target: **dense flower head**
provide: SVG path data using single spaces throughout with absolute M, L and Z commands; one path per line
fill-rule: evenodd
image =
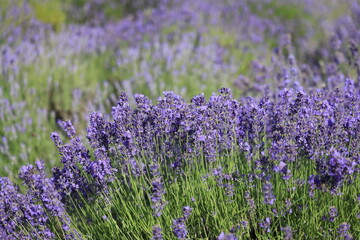
M 329 218 L 332 223 L 338 215 L 338 211 L 336 207 L 335 206 L 331 206 L 329 210 Z
M 92 147 L 97 148 L 103 147 L 108 148 L 109 134 L 109 124 L 101 114 L 95 112 L 90 115 L 90 125 L 87 130 L 87 137 Z
M 63 124 L 63 128 L 69 138 L 75 137 L 76 133 L 75 129 L 70 120 L 66 121 L 65 121 L 61 124 Z

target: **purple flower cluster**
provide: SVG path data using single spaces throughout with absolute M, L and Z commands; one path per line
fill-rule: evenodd
M 270 226 L 271 228 L 271 219 L 268 217 L 266 218 L 262 221 L 259 223 L 259 226 L 265 230 L 269 233 L 271 231 Z
M 238 238 L 231 234 L 225 234 L 223 231 L 218 237 L 217 239 L 220 240 L 238 240 Z
M 185 223 L 184 218 L 180 218 L 173 220 L 172 225 L 173 230 L 173 234 L 179 239 L 185 239 L 187 235 L 188 231 L 187 231 Z
M 22 239 L 41 238 L 50 239 L 54 238 L 54 234 L 46 226 L 48 219 L 44 208 L 33 200 L 33 197 L 29 195 L 23 195 L 18 188 L 6 178 L 0 178 L 0 188 L 1 220 L 0 229 L 1 227 L 1 236 L 5 239 Z M 30 231 L 28 234 L 25 230 L 30 224 Z
M 19 176 L 28 190 L 26 194 L 22 194 L 19 188 L 15 186 L 6 178 L 1 178 L 0 183 L 0 191 L 1 197 L 0 202 L 1 216 L 1 235 L 6 239 L 55 239 L 55 235 L 48 227 L 50 222 L 55 218 L 60 223 L 65 235 L 63 237 L 66 239 L 80 239 L 80 235 L 75 231 L 71 230 L 70 219 L 65 210 L 65 206 L 61 201 L 61 197 L 54 184 L 51 179 L 46 177 L 45 170 L 43 162 L 36 162 L 36 166 L 30 165 L 22 167 Z
M 22 167 L 19 174 L 19 178 L 22 180 L 23 184 L 29 188 L 28 193 L 36 199 L 41 201 L 43 205 L 47 211 L 51 215 L 58 218 L 61 222 L 63 224 L 62 228 L 67 232 L 70 228 L 69 224 L 70 224 L 69 218 L 66 213 L 64 204 L 61 202 L 61 198 L 58 191 L 56 191 L 54 183 L 48 178 L 46 176 L 44 164 L 43 162 L 36 162 L 36 169 L 32 165 L 24 166 Z M 38 174 L 35 174 L 37 170 Z
M 95 113 L 90 118 L 90 127 L 87 135 L 92 147 L 103 148 L 108 152 L 115 153 L 117 162 L 120 167 L 125 164 L 129 165 L 132 170 L 141 170 L 141 163 L 134 161 L 141 156 L 155 160 L 159 159 L 175 169 L 181 166 L 183 160 L 189 156 L 204 155 L 208 161 L 214 161 L 219 152 L 232 148 L 236 138 L 234 131 L 239 103 L 230 97 L 228 93 L 221 95 L 213 95 L 207 103 L 202 95 L 194 98 L 192 103 L 188 104 L 179 96 L 171 92 L 164 92 L 164 98 L 159 98 L 158 104 L 154 105 L 143 95 L 135 95 L 137 106 L 135 110 L 131 108 L 126 95 L 122 94 L 117 105 L 112 110 L 113 122 L 109 121 Z
M 192 208 L 188 206 L 184 206 L 186 207 L 183 207 L 183 217 L 173 220 L 172 226 L 174 235 L 179 239 L 185 239 L 188 232 L 185 223 L 188 219 L 191 213 L 192 209 Z
M 216 169 L 213 169 L 213 174 L 217 183 L 217 185 L 222 187 L 225 189 L 226 193 L 226 195 L 231 202 L 231 198 L 234 194 L 235 190 L 234 191 L 234 186 L 231 182 L 233 179 L 233 177 L 228 174 L 224 174 L 221 167 L 220 167 Z
M 152 240 L 163 240 L 162 229 L 157 225 L 153 227 L 152 235 L 153 234 Z
M 354 161 L 350 158 L 346 157 L 346 153 L 343 154 L 336 149 L 332 147 L 329 151 L 329 155 L 322 159 L 318 159 L 317 164 L 317 169 L 319 174 L 310 178 L 310 182 L 312 179 L 318 188 L 320 184 L 326 184 L 333 189 L 335 188 L 345 180 L 346 176 L 349 176 L 353 174 L 358 164 L 358 161 Z
M 56 132 L 52 133 L 51 137 L 57 148 L 61 156 L 61 161 L 63 165 L 63 168 L 53 168 L 53 176 L 52 180 L 54 183 L 57 190 L 61 195 L 63 202 L 67 202 L 69 195 L 75 199 L 76 199 L 79 193 L 83 196 L 88 196 L 99 191 L 106 191 L 106 183 L 113 181 L 114 174 L 117 170 L 110 165 L 110 159 L 105 148 L 93 146 L 95 160 L 91 160 L 88 149 L 83 145 L 79 137 L 74 136 L 76 133 L 74 128 L 70 121 L 68 121 L 63 123 L 64 129 L 70 139 L 70 143 L 63 144 L 59 136 Z M 89 132 L 96 126 L 90 125 Z M 91 179 L 87 177 L 91 175 Z
M 264 203 L 267 204 L 273 205 L 276 199 L 274 195 L 273 194 L 273 188 L 272 183 L 268 182 L 266 182 L 263 187 L 264 199 Z
M 157 217 L 161 216 L 163 210 L 166 205 L 166 202 L 163 197 L 166 192 L 165 192 L 163 184 L 161 177 L 158 177 L 154 179 L 151 184 L 152 186 L 152 196 L 151 194 L 152 207 L 154 210 L 154 211 L 153 215 Z
M 259 101 L 249 98 L 238 101 L 231 97 L 229 89 L 220 89 L 218 94 L 213 94 L 208 101 L 201 95 L 194 97 L 190 103 L 186 103 L 181 97 L 171 92 L 165 92 L 154 106 L 144 95 L 135 95 L 136 107 L 132 108 L 125 94 L 121 94 L 118 103 L 112 110 L 112 120 L 98 113 L 91 114 L 87 135 L 90 145 L 88 150 L 77 135 L 74 127 L 69 120 L 62 124 L 65 132 L 70 139 L 69 143 L 63 143 L 56 131 L 50 135 L 60 154 L 62 167 L 53 169 L 52 179 L 45 178 L 43 163 L 37 163 L 35 169 L 32 165 L 21 168 L 20 178 L 29 189 L 28 195 L 43 203 L 36 214 L 43 215 L 45 210 L 61 220 L 66 231 L 69 225 L 64 208 L 69 207 L 70 196 L 74 201 L 80 196 L 90 199 L 98 192 L 107 190 L 107 186 L 117 175 L 138 177 L 148 171 L 152 179 L 151 201 L 155 216 L 160 216 L 166 203 L 164 199 L 165 191 L 159 168 L 164 165 L 173 169 L 177 174 L 181 174 L 181 168 L 186 164 L 192 164 L 188 160 L 203 156 L 207 162 L 216 162 L 218 156 L 234 151 L 244 154 L 253 170 L 261 170 L 261 174 L 253 174 L 253 178 L 265 179 L 273 171 L 284 176 L 289 176 L 288 164 L 297 164 L 297 159 L 306 159 L 313 162 L 316 167 L 317 174 L 309 178 L 310 189 L 337 190 L 355 173 L 359 171 L 359 142 L 360 119 L 356 113 L 360 111 L 359 97 L 349 79 L 343 89 L 317 91 L 308 93 L 285 90 L 280 93 L 278 101 L 272 101 L 268 98 L 263 98 Z M 229 198 L 234 192 L 234 187 L 230 182 L 234 177 L 229 174 L 224 174 L 221 167 L 213 170 L 217 183 L 226 188 Z M 180 238 L 185 238 L 187 232 L 184 224 L 192 209 L 184 207 L 184 217 L 173 221 L 174 234 Z M 274 204 L 273 185 L 267 180 L 263 185 L 264 203 Z M 34 226 L 43 226 L 47 220 L 47 216 L 34 218 Z M 252 209 L 256 206 L 249 192 L 244 196 Z M 269 232 L 270 217 L 259 224 Z M 18 201 L 33 201 L 19 194 Z M 336 217 L 336 213 L 330 213 L 332 218 Z M 4 207 L 6 215 L 9 208 Z
M 353 238 L 349 232 L 350 228 L 350 224 L 349 224 L 345 222 L 343 224 L 342 222 L 338 228 L 338 231 L 337 231 L 340 237 L 341 237 L 345 240 L 352 240 Z

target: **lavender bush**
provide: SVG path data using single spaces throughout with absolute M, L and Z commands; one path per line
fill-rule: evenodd
M 312 1 L 291 0 L 221 1 L 210 0 L 184 1 L 45 1 L 6 1 L 0 2 L 0 174 L 0 239 L 304 239 L 360 239 L 359 216 L 360 124 L 359 2 L 352 0 L 339 2 L 330 0 Z
M 279 95 L 279 100 L 275 101 L 263 98 L 258 101 L 248 97 L 241 102 L 232 98 L 229 89 L 219 89 L 220 94 L 214 94 L 207 100 L 201 95 L 194 97 L 189 104 L 173 92 L 165 92 L 154 106 L 144 95 L 136 95 L 137 106 L 132 109 L 124 92 L 120 97 L 117 106 L 113 107 L 111 119 L 98 113 L 91 114 L 87 137 L 91 146 L 86 147 L 76 135 L 75 129 L 69 121 L 63 123 L 64 129 L 70 139 L 69 143 L 63 143 L 58 134 L 53 133 L 52 138 L 61 156 L 62 167 L 53 169 L 53 178 L 46 180 L 43 163 L 37 163 L 38 175 L 33 175 L 32 165 L 21 168 L 20 178 L 29 188 L 28 194 L 42 202 L 42 214 L 47 214 L 40 226 L 52 226 L 46 217 L 50 214 L 60 220 L 65 230 L 69 232 L 70 216 L 77 218 L 86 206 L 93 204 L 104 211 L 105 221 L 114 222 L 120 231 L 118 236 L 134 238 L 152 233 L 153 238 L 159 238 L 160 232 L 158 228 L 152 232 L 152 226 L 161 226 L 164 237 L 172 232 L 176 238 L 184 239 L 188 236 L 205 237 L 220 235 L 220 228 L 231 229 L 230 224 L 246 220 L 249 224 L 240 235 L 249 237 L 260 236 L 275 237 L 283 234 L 275 229 L 282 228 L 287 239 L 299 233 L 315 236 L 296 222 L 314 212 L 326 211 L 324 217 L 312 216 L 312 222 L 305 226 L 324 236 L 335 236 L 329 227 L 340 228 L 340 223 L 345 221 L 356 226 L 356 211 L 351 219 L 342 209 L 343 204 L 358 205 L 356 197 L 357 176 L 359 172 L 359 140 L 356 133 L 360 127 L 359 121 L 350 117 L 352 112 L 359 112 L 359 98 L 350 79 L 343 89 L 303 92 L 284 90 Z M 169 226 L 166 219 L 177 214 L 171 211 L 179 204 L 190 204 L 183 208 L 183 216 L 172 221 L 172 231 L 168 231 Z M 125 219 L 141 224 L 142 228 L 132 231 L 123 225 Z M 78 231 L 90 234 L 89 229 L 80 223 Z M 253 206 L 248 205 L 245 192 L 253 198 Z M 23 201 L 22 194 L 12 201 Z M 12 229 L 8 234 L 23 234 Z M 241 209 L 240 205 L 246 207 L 237 213 L 231 209 Z M 130 217 L 135 208 L 139 215 Z M 289 219 L 292 224 L 291 229 L 286 225 Z M 336 206 L 324 207 L 336 202 Z M 357 234 L 356 228 L 352 231 Z

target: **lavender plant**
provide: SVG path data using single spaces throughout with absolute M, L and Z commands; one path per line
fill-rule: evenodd
M 187 1 L 162 1 L 155 4 L 138 1 L 107 2 L 91 1 L 84 5 L 66 1 L 54 1 L 54 18 L 41 10 L 49 6 L 37 2 L 5 1 L 0 4 L 0 116 L 0 161 L 3 168 L 0 180 L 0 239 L 239 239 L 356 239 L 360 238 L 359 219 L 359 133 L 360 128 L 359 81 L 359 4 L 352 0 L 338 2 L 323 0 L 315 3 L 307 1 Z M 112 8 L 122 10 L 116 13 L 108 11 Z
M 54 169 L 52 181 L 53 189 L 58 191 L 59 200 L 74 214 L 82 208 L 81 201 L 97 201 L 94 194 L 102 194 L 109 203 L 116 205 L 110 207 L 110 217 L 121 227 L 124 221 L 113 215 L 115 211 L 120 211 L 127 216 L 133 202 L 139 204 L 136 208 L 146 212 L 141 214 L 152 226 L 147 228 L 144 220 L 139 219 L 145 227 L 137 234 L 151 234 L 147 229 L 153 228 L 158 218 L 165 233 L 169 227 L 164 226 L 163 220 L 172 215 L 169 211 L 177 206 L 172 196 L 183 194 L 196 196 L 195 205 L 184 207 L 184 217 L 175 219 L 172 224 L 173 233 L 181 240 L 196 229 L 185 227 L 191 208 L 199 212 L 191 219 L 194 225 L 205 226 L 209 224 L 215 229 L 203 228 L 199 236 L 212 236 L 219 234 L 217 224 L 230 229 L 229 225 L 217 219 L 221 216 L 231 216 L 232 208 L 224 209 L 226 204 L 235 205 L 249 203 L 248 209 L 239 213 L 242 219 L 248 219 L 250 226 L 247 231 L 242 233 L 248 236 L 275 236 L 280 233 L 273 224 L 281 224 L 287 218 L 295 219 L 307 216 L 315 208 L 314 204 L 325 194 L 340 201 L 339 194 L 354 194 L 354 185 L 357 181 L 359 155 L 355 132 L 359 126 L 354 124 L 351 131 L 344 135 L 343 117 L 359 108 L 359 102 L 345 96 L 355 90 L 349 82 L 347 87 L 333 91 L 324 90 L 320 92 L 298 93 L 286 91 L 287 101 L 272 102 L 268 99 L 262 99 L 258 102 L 248 98 L 244 104 L 231 98 L 229 89 L 221 89 L 207 101 L 201 95 L 194 98 L 191 103 L 186 103 L 181 97 L 166 91 L 154 106 L 143 96 L 137 95 L 138 106 L 133 108 L 129 105 L 126 95 L 122 94 L 112 112 L 113 120 L 96 113 L 92 114 L 88 137 L 93 158 L 81 142 L 70 122 L 63 122 L 64 129 L 70 139 L 69 143 L 63 144 L 58 135 L 53 132 L 52 137 L 61 154 L 63 167 Z M 322 170 L 337 166 L 330 161 L 321 161 L 321 156 L 332 159 L 335 150 L 346 149 L 348 164 L 345 171 L 341 169 L 333 180 L 332 170 Z M 329 218 L 332 223 L 345 220 L 338 210 L 341 205 L 330 206 Z M 290 158 L 288 151 L 279 152 L 277 147 L 285 141 L 295 145 Z M 290 209 L 292 202 L 297 202 L 296 198 L 303 195 L 304 191 L 310 193 L 306 197 L 310 202 L 302 200 L 295 211 Z M 315 121 L 311 129 L 294 132 L 297 126 L 303 126 L 302 121 Z M 198 186 L 205 195 L 196 195 L 195 188 L 187 184 L 202 179 Z M 328 134 L 326 140 L 333 147 L 329 148 L 324 143 L 324 137 L 318 137 L 323 131 L 335 133 Z M 296 229 L 292 231 L 284 230 L 287 237 L 302 230 Z M 126 203 L 126 211 L 114 206 Z M 26 182 L 31 181 L 26 177 L 25 173 L 19 176 Z M 306 109 L 308 114 L 305 120 L 302 114 L 306 113 L 300 109 Z M 78 209 L 71 208 L 71 204 L 80 204 Z M 218 199 L 217 203 L 209 204 L 210 199 Z M 330 123 L 329 116 L 339 120 Z M 210 214 L 214 220 L 202 218 Z M 336 99 L 337 108 L 330 108 Z M 121 187 L 113 193 L 112 186 Z M 337 141 L 351 137 L 352 141 Z M 329 108 L 324 108 L 324 102 L 328 102 Z M 332 233 L 322 231 L 325 237 Z M 306 145 L 301 139 L 312 142 Z M 284 178 L 289 171 L 294 174 Z M 258 195 L 262 188 L 264 197 Z M 142 189 L 149 194 L 141 194 Z M 286 202 L 286 206 L 282 206 L 281 201 Z M 282 115 L 281 119 L 274 112 Z M 205 145 L 204 138 L 209 140 Z

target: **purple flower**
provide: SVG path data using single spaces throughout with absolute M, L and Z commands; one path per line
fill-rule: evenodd
M 291 228 L 288 226 L 286 227 L 281 227 L 281 229 L 284 233 L 284 240 L 289 240 L 293 239 L 292 232 Z
M 24 182 L 22 183 L 27 186 L 29 190 L 28 193 L 32 198 L 37 200 L 41 202 L 47 211 L 47 214 L 58 218 L 62 224 L 62 228 L 66 231 L 70 231 L 70 219 L 65 210 L 65 205 L 61 201 L 61 197 L 59 193 L 56 189 L 54 184 L 51 179 L 46 177 L 44 162 L 38 161 L 34 164 L 36 165 L 35 169 L 32 165 L 24 166 L 22 167 L 19 174 L 20 179 Z
M 265 232 L 270 232 L 270 226 L 271 222 L 270 218 L 266 217 L 268 218 L 266 218 L 262 221 L 259 223 L 259 225 L 260 227 L 265 229 L 267 231 Z
M 25 194 L 20 193 L 20 189 L 13 184 L 8 178 L 0 178 L 0 210 L 1 214 L 0 225 L 0 234 L 6 238 L 3 239 L 28 239 L 36 237 L 43 239 L 53 239 L 55 236 L 47 226 L 48 216 L 42 204 L 37 204 L 39 200 L 37 190 L 34 192 L 29 192 Z M 45 202 L 50 210 L 54 209 L 48 200 Z M 28 226 L 28 229 L 20 228 L 18 226 Z M 27 170 L 34 169 L 27 166 Z M 31 178 L 32 178 L 31 174 L 25 174 Z M 57 212 L 51 212 L 56 215 Z
M 218 237 L 217 239 L 220 240 L 238 240 L 238 238 L 231 234 L 225 234 L 223 231 Z
M 113 168 L 106 148 L 107 146 L 107 140 L 104 140 L 103 131 L 95 137 L 98 140 L 92 143 L 95 159 L 95 161 L 92 161 L 88 150 L 81 141 L 80 138 L 75 136 L 75 131 L 70 121 L 66 121 L 64 125 L 65 130 L 71 138 L 69 143 L 63 144 L 57 133 L 52 133 L 51 137 L 58 149 L 61 156 L 62 168 L 52 168 L 53 176 L 52 180 L 55 185 L 56 190 L 60 193 L 62 202 L 66 204 L 70 201 L 69 197 L 71 197 L 72 201 L 78 199 L 80 194 L 85 198 L 90 197 L 90 195 L 100 191 L 107 192 L 107 184 L 114 179 L 114 175 L 117 169 Z M 94 123 L 89 129 L 90 132 L 99 126 Z M 99 119 L 100 117 L 96 115 L 95 119 Z M 88 139 L 92 140 L 88 135 Z
M 76 133 L 75 129 L 70 120 L 66 121 L 63 121 L 63 128 L 69 138 L 75 137 Z
M 249 191 L 246 191 L 244 195 L 245 198 L 247 203 L 252 211 L 253 210 L 256 208 L 256 207 L 254 199 L 252 198 Z
M 241 227 L 246 228 L 247 228 L 249 223 L 247 222 L 249 221 L 242 220 L 244 221 L 240 221 L 240 223 Z
M 174 235 L 179 239 L 185 239 L 187 235 L 187 229 L 185 223 L 188 219 L 193 209 L 189 206 L 185 206 L 184 208 L 183 206 L 183 216 L 184 217 L 173 220 L 173 222 L 172 226 Z
M 293 213 L 292 212 L 292 207 L 291 209 L 292 204 L 290 200 L 291 199 L 286 199 L 285 202 L 286 212 L 289 214 Z
M 152 228 L 153 229 L 152 231 L 153 237 L 152 235 L 152 240 L 163 240 L 162 229 L 161 230 L 160 226 L 157 225 Z
M 95 148 L 99 148 L 103 147 L 106 149 L 110 148 L 109 147 L 109 141 L 111 137 L 110 133 L 111 129 L 110 123 L 105 119 L 105 117 L 98 113 L 95 112 L 90 115 L 90 125 L 87 129 L 87 135 L 86 135 L 90 143 L 91 147 Z
M 331 206 L 329 212 L 329 219 L 332 223 L 338 215 L 338 212 L 336 208 L 337 207 Z
M 160 171 L 159 173 L 160 166 L 157 164 L 151 164 L 150 166 L 149 164 L 149 169 L 152 176 L 155 177 L 159 177 L 160 175 Z
M 343 223 L 342 222 L 338 228 L 338 231 L 337 231 L 339 235 L 339 237 L 341 237 L 347 240 L 352 240 L 353 238 L 349 232 L 350 228 L 350 224 L 349 224 L 346 222 Z
M 183 218 L 180 218 L 173 220 L 172 226 L 174 235 L 179 239 L 185 239 L 187 235 L 188 232 L 187 231 L 185 223 L 185 219 Z
M 183 215 L 185 220 L 187 220 L 189 217 L 193 209 L 189 206 L 185 206 L 184 208 L 183 206 Z
M 166 193 L 163 186 L 162 179 L 161 177 L 157 177 L 153 179 L 152 184 L 152 193 L 151 197 L 152 205 L 151 205 L 154 211 L 153 215 L 157 217 L 160 217 L 164 208 L 165 208 L 166 204 L 167 204 L 165 200 L 164 199 L 164 194 Z
M 273 205 L 276 199 L 275 196 L 274 197 L 272 190 L 273 192 L 273 186 L 270 182 L 266 182 L 263 187 L 264 201 L 265 204 L 268 204 Z

